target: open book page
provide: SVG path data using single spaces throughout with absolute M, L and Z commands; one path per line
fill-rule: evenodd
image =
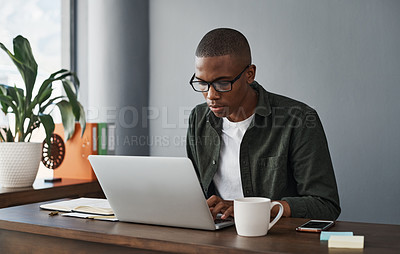
M 47 204 L 41 205 L 40 208 L 50 210 L 54 210 L 64 212 L 79 212 L 95 214 L 102 215 L 113 215 L 114 213 L 109 204 L 107 199 L 92 198 L 79 198 L 65 201 L 55 202 Z
M 113 215 L 103 216 L 105 215 L 99 215 L 83 213 L 77 213 L 71 212 L 73 213 L 65 213 L 61 214 L 61 216 L 74 217 L 88 219 L 102 220 L 109 221 L 118 221 L 118 219 Z

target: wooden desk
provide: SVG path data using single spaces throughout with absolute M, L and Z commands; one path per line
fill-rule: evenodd
M 252 238 L 241 237 L 237 235 L 234 227 L 227 228 L 219 231 L 206 231 L 118 222 L 99 221 L 48 215 L 50 211 L 40 210 L 39 203 L 0 209 L 0 241 L 1 251 L 5 253 L 88 253 L 147 253 L 164 252 L 187 253 L 337 253 L 399 253 L 400 247 L 400 226 L 392 225 L 343 222 L 338 222 L 331 231 L 352 231 L 357 235 L 365 235 L 365 249 L 360 250 L 342 249 L 328 249 L 327 242 L 319 240 L 319 234 L 295 232 L 295 227 L 305 222 L 305 219 L 283 218 L 271 229 L 267 236 Z
M 63 178 L 62 181 L 53 183 L 45 183 L 43 179 L 37 179 L 34 183 L 32 187 L 26 188 L 2 188 L 0 184 L 0 208 L 31 203 L 70 197 L 70 198 L 83 196 L 98 197 L 104 197 L 101 187 L 97 181 L 93 181 Z

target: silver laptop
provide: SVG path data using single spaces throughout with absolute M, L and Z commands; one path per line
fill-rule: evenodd
M 191 161 L 187 158 L 171 157 L 133 156 L 122 156 L 90 155 L 89 160 L 92 166 L 100 184 L 117 218 L 121 221 L 179 227 L 191 228 L 209 230 L 214 230 L 229 226 L 234 224 L 233 220 L 220 220 L 214 221 L 208 206 Z

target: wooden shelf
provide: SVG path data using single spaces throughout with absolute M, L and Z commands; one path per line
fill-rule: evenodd
M 44 179 L 36 179 L 32 187 L 26 188 L 4 188 L 0 186 L 0 208 L 45 201 L 63 198 L 88 197 L 104 197 L 104 195 L 98 181 L 94 181 L 75 179 L 69 179 L 63 178 L 61 182 L 49 183 L 44 182 Z

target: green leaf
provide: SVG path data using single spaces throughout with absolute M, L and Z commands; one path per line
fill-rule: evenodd
M 15 101 L 14 105 L 19 109 L 20 108 L 19 105 L 23 105 L 24 101 L 23 96 L 23 90 L 19 88 L 9 86 L 1 84 L 0 85 L 0 95 L 3 95 L 9 97 L 14 103 Z M 2 101 L 1 100 L 1 105 L 2 111 L 6 114 L 8 111 L 8 107 L 10 107 L 10 105 L 5 103 Z
M 4 114 L 7 114 L 9 106 L 9 105 L 5 103 L 2 101 L 0 101 L 1 110 L 2 110 Z M 0 85 L 0 95 L 6 96 L 7 94 L 7 88 L 6 90 L 5 85 L 1 84 Z
M 29 118 L 29 123 L 27 129 L 26 128 L 25 138 L 30 134 L 37 128 L 40 127 L 40 120 L 38 116 L 33 114 L 31 114 L 31 116 Z M 29 142 L 31 137 L 30 135 L 28 142 Z M 39 124 L 35 123 L 38 122 L 39 122 Z
M 71 80 L 67 79 L 64 79 L 62 80 L 64 89 L 68 94 L 68 90 L 70 92 L 71 96 L 75 97 L 76 99 L 77 97 L 76 91 L 77 93 L 75 86 Z
M 51 99 L 44 105 L 42 106 L 41 104 L 40 107 L 39 112 L 44 112 L 47 107 L 53 104 L 56 100 L 61 99 L 66 97 L 64 96 L 58 96 L 56 97 Z
M 13 39 L 14 47 L 14 53 L 16 58 L 20 60 L 23 64 L 23 68 L 19 68 L 20 72 L 23 77 L 25 83 L 26 89 L 26 99 L 29 103 L 31 101 L 33 88 L 36 80 L 38 66 L 33 56 L 31 47 L 29 41 L 25 38 L 20 35 Z
M 17 106 L 18 112 L 15 112 L 16 114 L 18 113 L 18 118 L 20 118 L 15 121 L 20 123 L 20 125 L 19 129 L 23 131 L 24 125 L 25 120 L 27 115 L 31 115 L 31 111 L 28 111 L 27 113 L 25 106 L 25 96 L 24 98 L 23 93 L 22 91 L 22 96 L 19 90 L 15 87 L 14 88 L 10 88 L 10 91 L 14 91 L 16 95 L 17 99 Z M 22 136 L 24 137 L 25 136 L 22 132 Z
M 79 121 L 81 128 L 82 132 L 81 130 L 81 137 L 82 137 L 85 131 L 86 125 L 86 121 L 85 112 L 83 107 L 78 101 L 78 103 L 80 110 L 80 114 L 79 119 L 76 119 L 76 121 Z
M 69 76 L 72 76 L 73 78 L 74 90 L 75 88 L 76 94 L 79 89 L 80 85 L 80 82 L 76 74 L 73 72 L 68 71 L 64 69 L 61 70 L 52 74 L 50 77 L 53 78 L 59 74 L 64 72 L 65 73 L 61 76 L 56 78 L 59 80 L 63 79 Z
M 24 96 L 24 90 L 20 88 L 18 88 L 15 86 L 7 86 L 9 85 L 0 84 L 0 93 L 6 95 L 10 95 L 10 91 L 13 90 L 22 96 Z
M 43 82 L 35 98 L 36 100 L 36 97 L 38 102 L 38 99 L 44 91 L 45 90 L 49 87 L 51 88 L 52 83 L 54 80 L 53 78 L 49 78 L 44 81 Z
M 61 69 L 61 70 L 55 72 L 50 75 L 50 78 L 53 78 L 57 75 L 61 73 L 64 73 L 69 72 L 69 71 L 65 69 Z
M 24 108 L 24 101 L 22 97 L 23 97 L 23 91 L 21 97 L 20 90 L 22 89 L 18 89 L 15 85 L 14 87 L 10 87 L 9 86 L 8 93 L 16 103 L 16 106 L 19 108 Z
M 0 128 L 0 142 L 6 142 L 6 134 L 7 128 Z M 4 132 L 4 136 L 3 134 Z
M 29 41 L 25 38 L 20 35 L 13 39 L 14 51 L 14 55 L 0 42 L 0 47 L 7 53 L 14 63 L 18 69 L 24 81 L 26 89 L 26 100 L 29 104 L 32 96 L 32 93 L 36 78 L 37 74 L 37 70 L 38 66 L 33 56 L 31 47 Z
M 72 74 L 68 71 L 63 69 L 61 70 L 56 72 L 50 75 L 49 78 L 44 81 L 39 89 L 38 94 L 39 97 L 40 95 L 43 91 L 44 90 L 55 81 L 64 79 L 65 78 L 71 75 Z M 59 73 L 64 73 L 64 74 L 56 78 L 54 77 L 58 74 L 61 74 Z
M 49 99 L 52 94 L 53 90 L 52 88 L 49 88 L 45 90 L 40 96 L 38 102 L 39 105 L 43 103 L 44 102 Z
M 16 89 L 11 89 L 9 88 L 7 92 L 8 92 L 8 95 L 10 95 L 14 101 L 18 101 L 17 93 Z
M 6 136 L 7 135 L 6 139 L 7 137 L 7 141 L 5 142 L 14 142 L 14 138 L 12 134 L 11 129 L 8 129 L 7 132 Z
M 80 82 L 77 76 L 74 72 L 71 72 L 72 77 L 73 75 L 73 81 L 75 82 L 73 82 L 75 89 L 77 97 L 78 97 L 78 93 L 80 85 Z
M 50 75 L 49 78 L 44 81 L 39 89 L 39 90 L 34 100 L 32 101 L 37 102 L 39 101 L 39 98 L 47 89 L 52 87 L 52 84 L 54 81 L 65 80 L 66 77 L 73 75 L 76 75 L 64 69 L 62 69 Z M 62 75 L 56 78 L 54 77 L 59 74 L 60 74 L 63 73 Z M 75 90 L 76 92 L 76 89 Z
M 70 104 L 71 104 L 74 116 L 79 119 L 80 111 L 77 98 L 75 92 L 71 89 L 75 89 L 74 85 L 73 84 L 70 80 L 63 80 L 62 83 L 65 91 L 69 100 Z
M 16 92 L 19 104 L 20 105 L 24 105 L 25 101 L 24 93 L 22 89 L 15 87 L 14 86 L 15 92 Z
M 42 114 L 38 116 L 45 129 L 46 135 L 46 140 L 47 144 L 50 144 L 50 139 L 52 134 L 53 134 L 55 127 L 55 125 L 51 116 L 46 114 Z
M 74 133 L 75 129 L 75 117 L 74 117 L 72 108 L 71 104 L 67 101 L 66 100 L 62 100 L 56 104 L 58 107 L 60 111 L 62 118 L 62 122 L 64 129 L 64 136 L 66 141 L 71 138 Z
M 17 106 L 13 103 L 13 101 L 12 97 L 4 95 L 0 95 L 0 101 L 9 107 L 11 107 L 15 113 L 19 113 L 18 112 Z
M 7 93 L 7 87 L 9 86 L 2 84 L 0 84 L 0 94 L 6 95 Z

